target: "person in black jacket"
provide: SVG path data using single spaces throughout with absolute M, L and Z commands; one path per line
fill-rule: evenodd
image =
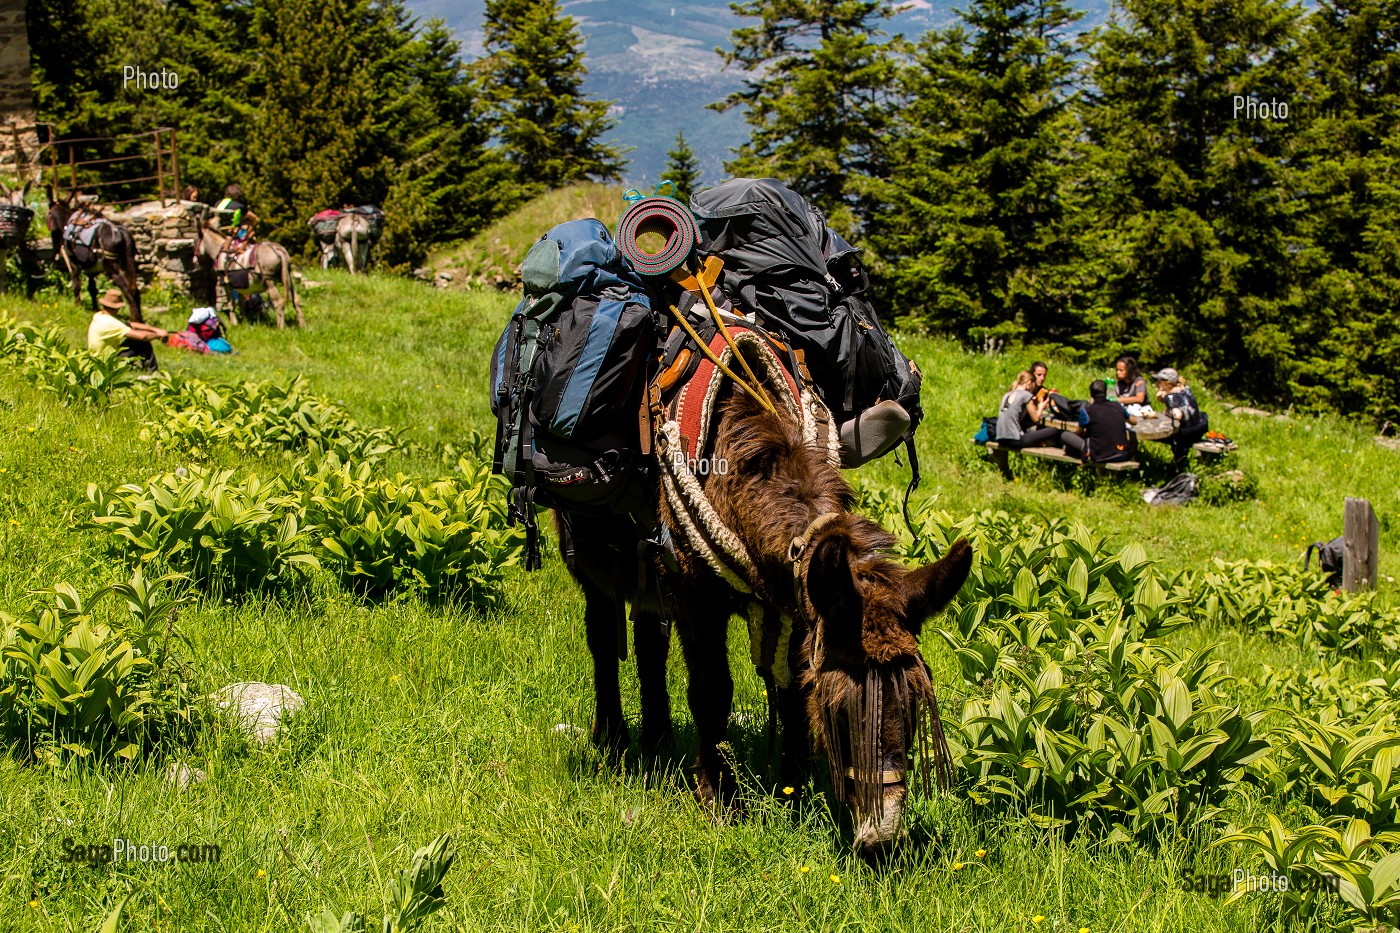
M 1090 403 L 1079 408 L 1079 432 L 1064 431 L 1062 437 L 1066 451 L 1080 455 L 1084 460 L 1100 463 L 1120 462 L 1132 459 L 1132 447 L 1127 426 L 1134 421 L 1122 405 L 1107 400 L 1107 386 L 1104 380 L 1095 380 L 1090 386 Z

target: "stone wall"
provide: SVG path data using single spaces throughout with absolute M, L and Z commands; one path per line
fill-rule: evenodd
M 7 151 L 12 149 L 15 141 L 14 135 L 9 126 L 24 127 L 19 139 L 25 161 L 32 164 L 37 152 L 38 140 L 32 128 L 36 118 L 27 30 L 25 0 L 0 0 L 0 125 L 6 128 L 0 143 Z M 9 160 L 13 166 L 13 154 Z
M 152 201 L 136 205 L 123 212 L 105 212 L 110 219 L 123 225 L 132 233 L 138 252 L 138 268 L 144 283 L 161 282 L 180 292 L 206 300 L 212 300 L 212 275 L 199 267 L 194 258 L 194 244 L 202 214 L 208 208 L 200 202 L 182 200 L 166 202 Z

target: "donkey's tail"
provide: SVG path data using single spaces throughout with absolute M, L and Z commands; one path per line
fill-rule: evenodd
M 300 298 L 296 290 L 292 273 L 292 263 L 290 255 L 285 249 L 281 249 L 282 271 L 281 275 L 284 293 L 288 296 L 296 314 L 298 325 L 303 327 L 305 323 Z
M 141 310 L 141 285 L 137 263 L 137 249 L 134 238 L 127 230 L 124 237 L 125 243 L 125 270 L 131 290 L 135 321 L 142 321 Z
M 352 222 L 351 227 L 351 238 L 350 251 L 348 255 L 348 260 L 349 272 L 353 274 L 357 273 L 356 262 L 358 255 L 358 224 Z

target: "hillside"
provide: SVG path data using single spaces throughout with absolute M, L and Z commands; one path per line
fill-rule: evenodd
M 683 130 L 697 152 L 705 177 L 712 182 L 722 176 L 722 163 L 748 136 L 740 111 L 717 113 L 705 107 L 741 86 L 741 74 L 725 70 L 716 49 L 727 46 L 737 19 L 726 0 L 566 0 L 562 8 L 577 20 L 585 41 L 589 74 L 584 88 L 593 97 L 616 102 L 613 112 L 618 120 L 615 141 L 634 150 L 626 177 L 628 185 L 654 185 L 665 163 L 665 153 L 679 131 Z M 409 0 L 409 8 L 422 17 L 441 17 L 453 29 L 471 55 L 480 49 L 484 0 Z M 885 31 L 914 36 L 952 22 L 955 0 L 909 0 Z M 1107 0 L 1076 0 L 1068 5 L 1085 13 L 1079 28 L 1090 29 L 1107 18 Z
M 516 272 L 531 244 L 554 225 L 572 219 L 597 218 L 614 228 L 625 206 L 622 187 L 585 182 L 549 192 L 534 199 L 465 242 L 442 246 L 429 256 L 428 266 L 437 273 L 449 275 L 452 287 L 465 287 L 475 285 L 514 285 Z
M 431 837 L 450 832 L 459 853 L 442 886 L 444 908 L 424 930 L 836 930 L 1147 930 L 1169 933 L 1253 933 L 1268 926 L 1280 902 L 1265 896 L 1228 900 L 1184 889 L 1184 872 L 1223 877 L 1237 865 L 1263 871 L 1258 857 L 1210 847 L 1195 825 L 1156 844 L 1098 840 L 972 802 L 965 792 L 976 773 L 965 767 L 960 791 L 917 802 L 910 840 L 890 864 L 870 865 L 854 855 L 819 777 L 788 795 L 764 783 L 764 693 L 737 620 L 728 639 L 737 710 L 728 735 L 743 778 L 743 814 L 721 819 L 695 805 L 686 782 L 695 742 L 679 648 L 672 649 L 669 672 L 678 742 L 657 765 L 634 754 L 614 765 L 588 745 L 593 672 L 584 643 L 582 597 L 549 548 L 543 571 L 531 575 L 507 567 L 500 604 L 494 610 L 403 589 L 383 600 L 356 596 L 325 569 L 244 593 L 185 586 L 176 621 L 183 683 L 196 695 L 236 680 L 289 684 L 308 704 L 274 743 L 260 747 L 219 717 L 187 743 L 128 763 L 97 764 L 74 756 L 53 766 L 0 754 L 0 893 L 7 930 L 92 930 L 125 892 L 132 892 L 122 930 L 299 930 L 320 910 L 381 912 L 387 880 Z M 1111 551 L 1135 543 L 1163 574 L 1208 568 L 1213 558 L 1296 562 L 1303 543 L 1337 533 L 1343 493 L 1369 497 L 1383 517 L 1383 572 L 1400 544 L 1400 456 L 1338 418 L 1261 419 L 1210 413 L 1241 444 L 1237 465 L 1259 481 L 1258 498 L 1224 507 L 1150 508 L 1133 481 L 1082 491 L 1034 464 L 1010 483 L 982 460 L 968 438 L 1024 359 L 967 353 L 947 341 L 904 333 L 899 341 L 926 371 L 928 421 L 919 438 L 925 485 L 914 501 L 961 516 L 1000 508 L 1040 529 L 1066 517 L 1111 540 Z M 394 429 L 414 444 L 372 468 L 411 487 L 463 476 L 454 453 L 493 431 L 486 390 L 489 351 L 516 299 L 491 289 L 435 290 L 398 278 L 330 273 L 306 295 L 306 330 L 243 326 L 230 334 L 238 354 L 225 358 L 160 351 L 167 370 L 220 383 L 302 377 L 364 425 Z M 104 490 L 206 465 L 267 478 L 289 471 L 290 460 L 214 444 L 184 451 L 153 443 L 150 403 L 131 389 L 110 408 L 93 409 L 31 383 L 9 357 L 0 359 L 0 610 L 17 614 L 68 582 L 85 598 L 128 577 L 139 557 L 110 532 L 83 526 L 87 483 Z M 1151 651 L 1209 651 L 1228 677 L 1218 699 L 1279 720 L 1267 673 L 1316 670 L 1329 689 L 1360 691 L 1377 673 L 1364 655 L 1325 653 L 1317 644 L 1196 618 Z M 213 864 L 74 864 L 67 851 L 120 838 L 152 845 L 211 844 L 221 853 Z M 1231 794 L 1224 817 L 1243 824 L 1277 816 L 1293 827 L 1323 819 L 1304 799 L 1270 792 L 1262 781 Z M 957 656 L 931 626 L 921 637 L 951 724 L 982 687 L 963 684 Z M 30 321 L 55 321 L 69 341 L 81 342 L 88 314 L 50 293 L 35 302 L 0 297 L 0 310 Z M 897 495 L 906 472 L 889 460 L 847 475 L 869 492 Z M 1051 359 L 1051 382 L 1071 388 L 1098 374 Z M 179 790 L 163 777 L 174 762 L 199 768 L 207 779 Z M 623 666 L 623 706 L 636 724 L 637 677 Z M 127 613 L 122 599 L 106 599 L 90 610 L 104 623 Z M 1173 675 L 1160 664 L 1134 676 L 1134 691 Z M 1174 708 L 1209 699 L 1182 689 L 1166 692 Z M 1070 704 L 1080 687 L 1070 682 L 1042 696 Z M 1010 768 L 1042 767 L 1029 751 L 1015 752 Z M 1334 897 L 1323 906 L 1323 926 L 1344 917 Z M 1064 727 L 1034 726 L 1030 742 L 1058 736 Z M 167 328 L 184 320 L 179 306 L 157 318 Z M 1161 733 L 1155 717 L 1128 744 Z M 1030 655 L 1030 644 L 1006 649 L 1013 661 Z M 1181 773 L 1154 759 L 1149 775 Z M 142 564 L 152 579 L 163 567 L 155 557 Z M 1024 612 L 1034 632 L 1045 611 Z

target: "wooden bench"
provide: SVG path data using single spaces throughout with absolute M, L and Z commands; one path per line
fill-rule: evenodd
M 1192 449 L 1197 455 L 1203 459 L 1214 459 L 1220 457 L 1237 449 L 1237 445 L 1231 448 L 1227 449 L 1212 443 L 1201 441 L 1192 445 Z
M 1083 460 L 1061 448 L 1047 447 L 1011 448 L 1004 447 L 995 441 L 990 441 L 985 446 L 992 459 L 1001 469 L 1004 475 L 1010 476 L 1008 452 L 1015 452 L 1026 456 L 1077 466 L 1088 466 L 1113 472 L 1136 472 L 1142 467 L 1138 461 L 1125 461 L 1105 463 Z

